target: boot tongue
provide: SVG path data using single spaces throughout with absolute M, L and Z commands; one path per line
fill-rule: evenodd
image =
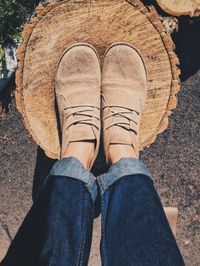
M 140 118 L 137 112 L 133 111 L 128 108 L 120 107 L 116 107 L 116 106 L 111 108 L 113 115 L 106 119 L 109 132 L 110 143 L 113 144 L 122 144 L 131 145 L 136 135 L 138 130 L 138 126 Z M 134 133 L 133 129 L 134 130 L 136 131 Z
M 96 137 L 93 130 L 92 131 L 92 127 L 91 125 L 81 124 L 75 124 L 77 125 L 72 125 L 73 128 L 74 126 L 73 132 L 72 130 L 73 134 L 70 137 L 70 141 L 74 142 L 76 141 L 91 140 L 95 140 L 96 138 Z
M 110 141 L 110 145 L 115 144 L 125 145 L 129 145 L 132 146 L 136 153 L 137 155 L 139 148 L 139 140 L 138 135 L 131 131 L 125 130 L 122 128 L 118 126 L 119 127 L 114 126 L 114 127 L 110 129 L 110 136 L 109 134 Z
M 93 126 L 86 123 L 95 123 L 93 122 L 92 122 L 92 118 L 90 116 L 92 113 L 88 107 L 80 107 L 76 108 L 77 113 L 74 113 L 74 115 L 70 115 L 73 110 L 74 112 L 74 109 L 70 109 L 65 112 L 64 117 L 64 121 L 67 120 L 67 125 L 71 124 L 70 128 L 72 129 L 70 131 L 74 133 L 70 135 L 70 141 L 74 141 L 73 142 L 77 141 L 88 140 L 92 140 L 96 139 L 95 130 Z M 65 118 L 68 117 L 68 119 Z
M 118 126 L 113 126 L 110 130 L 110 144 L 119 144 L 132 145 L 132 138 L 133 138 L 132 134 L 134 134 L 134 132 L 126 130 L 125 130 L 122 128 Z

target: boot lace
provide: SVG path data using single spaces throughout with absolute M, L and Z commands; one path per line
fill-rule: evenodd
M 99 130 L 99 123 L 97 123 L 94 122 L 93 118 L 95 118 L 97 122 L 100 120 L 99 116 L 95 115 L 95 110 L 97 113 L 100 109 L 101 108 L 91 105 L 82 104 L 80 105 L 76 105 L 64 108 L 65 113 L 66 112 L 70 109 L 74 110 L 70 113 L 70 114 L 66 116 L 66 121 L 69 117 L 74 116 L 74 120 L 70 123 L 67 126 L 66 130 L 73 125 L 81 124 L 94 126 L 95 127 Z M 81 110 L 77 110 L 77 108 L 84 108 Z M 80 116 L 83 118 L 76 118 L 76 116 Z
M 103 107 L 102 110 L 105 110 L 106 108 L 110 109 L 111 114 L 107 115 L 104 119 L 105 120 L 112 117 L 117 117 L 122 118 L 121 121 L 115 121 L 109 124 L 105 129 L 107 130 L 114 126 L 118 126 L 129 131 L 131 131 L 135 133 L 137 136 L 137 132 L 132 126 L 131 128 L 131 123 L 132 121 L 135 125 L 139 125 L 138 124 L 135 120 L 130 117 L 133 113 L 136 113 L 139 117 L 140 113 L 139 112 L 133 109 L 119 105 L 107 105 Z M 116 112 L 114 109 L 115 108 L 120 108 L 121 110 L 122 111 L 117 110 Z M 124 122 L 124 118 L 126 119 Z

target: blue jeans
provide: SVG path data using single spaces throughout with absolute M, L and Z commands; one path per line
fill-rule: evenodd
M 94 204 L 97 194 L 97 183 L 101 190 L 101 215 L 102 219 L 101 250 L 102 265 L 107 266 L 180 266 L 185 265 L 175 240 L 168 223 L 159 198 L 155 190 L 152 179 L 147 169 L 141 161 L 133 158 L 124 158 L 110 167 L 109 171 L 96 179 L 90 172 L 86 171 L 80 162 L 74 156 L 58 161 L 53 167 L 48 177 L 46 178 L 44 188 L 37 200 L 31 208 L 13 241 L 6 255 L 0 266 L 81 266 L 88 265 L 92 234 L 94 214 Z

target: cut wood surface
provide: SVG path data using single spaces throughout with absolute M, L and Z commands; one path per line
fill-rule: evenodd
M 37 6 L 35 17 L 26 25 L 23 31 L 23 37 L 24 41 L 18 50 L 18 68 L 16 78 L 17 87 L 16 94 L 17 105 L 23 116 L 25 124 L 30 133 L 34 139 L 44 150 L 47 155 L 52 158 L 59 158 L 60 154 L 60 146 L 56 113 L 55 110 L 55 103 L 54 80 L 57 64 L 64 49 L 73 43 L 78 42 L 87 42 L 95 46 L 102 60 L 105 51 L 108 46 L 113 43 L 122 41 L 127 42 L 135 46 L 142 54 L 144 58 L 147 70 L 148 78 L 148 95 L 143 116 L 142 118 L 140 140 L 140 149 L 142 149 L 155 141 L 157 135 L 165 130 L 168 125 L 168 117 L 176 106 L 176 94 L 179 89 L 179 81 L 178 77 L 180 72 L 177 66 L 179 62 L 174 52 L 174 45 L 169 34 L 167 34 L 155 9 L 151 6 L 148 10 L 139 0 L 98 0 L 88 1 L 63 0 Z
M 188 15 L 193 16 L 199 16 L 200 14 L 200 0 L 157 0 L 158 3 L 163 10 L 168 13 L 174 16 Z

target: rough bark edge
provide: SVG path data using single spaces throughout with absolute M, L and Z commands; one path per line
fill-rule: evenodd
M 156 0 L 159 6 L 167 13 L 173 16 L 177 16 L 188 15 L 192 17 L 195 16 L 199 16 L 200 14 L 200 10 L 198 8 L 192 11 L 181 12 L 174 10 L 170 8 L 166 5 L 162 2 L 164 1 L 158 0 Z
M 162 133 L 167 128 L 169 123 L 168 118 L 171 114 L 173 109 L 175 109 L 177 104 L 176 94 L 180 89 L 180 83 L 179 79 L 180 71 L 177 65 L 179 65 L 179 61 L 174 51 L 175 46 L 170 36 L 166 33 L 164 28 L 158 15 L 154 7 L 150 7 L 146 8 L 139 0 L 125 0 L 130 4 L 136 8 L 146 16 L 161 36 L 161 39 L 168 54 L 170 61 L 172 73 L 172 80 L 171 91 L 170 96 L 165 114 L 162 119 L 155 133 L 143 143 L 142 143 L 140 148 L 141 150 L 151 145 L 155 140 L 158 134 Z M 57 0 L 57 1 L 37 5 L 36 12 L 30 23 L 26 24 L 23 30 L 22 36 L 23 38 L 23 42 L 20 46 L 17 51 L 18 67 L 16 73 L 16 90 L 15 95 L 17 107 L 21 114 L 22 114 L 25 126 L 28 130 L 34 140 L 44 151 L 47 156 L 53 159 L 58 159 L 59 155 L 48 150 L 39 140 L 32 130 L 31 125 L 26 115 L 25 110 L 23 94 L 23 74 L 25 55 L 26 48 L 32 33 L 37 24 L 51 9 L 71 0 Z
M 146 7 L 138 0 L 125 0 L 128 2 L 145 14 L 159 34 L 168 55 L 171 66 L 172 79 L 170 95 L 167 106 L 166 111 L 155 133 L 140 145 L 140 149 L 142 150 L 146 147 L 149 147 L 156 139 L 157 135 L 163 132 L 167 129 L 169 122 L 169 117 L 172 113 L 172 110 L 176 108 L 177 104 L 177 99 L 176 95 L 180 89 L 180 80 L 179 78 L 180 74 L 180 70 L 178 66 L 180 64 L 177 56 L 174 51 L 175 50 L 175 46 L 171 38 L 171 37 L 166 31 L 156 10 L 153 6 Z

